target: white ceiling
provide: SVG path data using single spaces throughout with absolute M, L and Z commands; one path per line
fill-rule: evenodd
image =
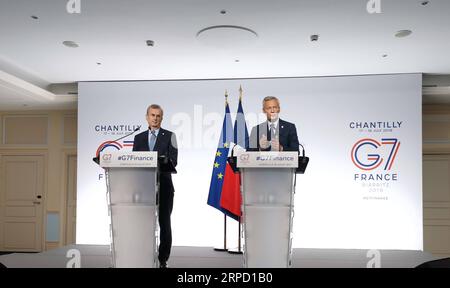
M 430 0 L 428 5 L 422 6 L 420 0 L 381 0 L 381 14 L 369 14 L 366 9 L 367 0 L 286 0 L 282 1 L 258 0 L 163 0 L 159 1 L 143 0 L 78 0 L 81 4 L 81 14 L 69 14 L 66 10 L 67 0 L 0 0 L 0 70 L 43 89 L 54 83 L 71 83 L 81 81 L 117 80 L 202 79 L 225 78 L 286 77 L 401 73 L 418 72 L 436 74 L 450 74 L 450 0 Z M 19 108 L 28 103 L 29 107 L 35 105 L 36 99 L 23 98 L 0 85 L 0 109 L 4 110 L 7 105 Z M 259 37 L 254 37 L 241 31 L 209 31 L 197 39 L 196 34 L 203 28 L 217 25 L 233 25 L 246 27 L 256 32 Z M 406 29 L 414 31 L 408 38 L 394 38 L 395 31 Z M 79 43 L 79 48 L 69 48 L 61 45 L 66 39 Z M 44 102 L 58 106 L 59 93 L 51 100 L 44 98 Z M 310 42 L 310 34 L 320 34 L 319 42 Z M 147 47 L 146 40 L 156 41 L 154 47 Z M 32 14 L 38 16 L 37 20 L 31 18 Z
M 35 110 L 59 110 L 63 109 L 68 110 L 73 110 L 77 108 L 77 97 L 70 97 L 70 99 L 46 100 L 41 101 L 36 99 L 35 97 L 31 97 L 28 95 L 17 92 L 4 87 L 0 85 L 0 111 Z

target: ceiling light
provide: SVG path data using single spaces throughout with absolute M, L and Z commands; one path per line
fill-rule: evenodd
M 206 46 L 222 50 L 247 49 L 251 48 L 257 43 L 258 35 L 257 33 L 249 28 L 244 27 L 240 26 L 228 25 L 220 25 L 216 26 L 211 26 L 200 30 L 196 35 L 199 42 Z
M 211 26 L 203 29 L 198 32 L 196 36 L 198 37 L 203 34 L 207 34 L 204 32 L 217 31 L 223 30 L 234 31 L 241 31 L 248 32 L 251 34 L 253 34 L 253 36 L 258 37 L 258 34 L 254 31 L 248 28 L 240 26 L 228 25 L 218 25 L 216 26 Z
M 310 36 L 310 40 L 313 42 L 318 41 L 319 37 L 319 35 L 315 34 L 314 34 Z
M 40 18 L 39 17 L 34 15 L 32 15 L 31 18 L 36 20 Z
M 154 41 L 152 40 L 146 40 L 147 47 L 148 46 L 153 47 L 154 45 Z
M 227 12 L 227 11 L 223 9 L 223 10 L 220 11 L 221 14 L 226 14 Z
M 76 42 L 72 41 L 65 41 L 61 43 L 67 47 L 74 48 L 80 47 L 79 46 Z
M 382 57 L 384 58 L 388 57 L 388 54 L 383 54 Z
M 240 60 L 238 59 L 233 60 L 236 62 L 240 62 Z
M 98 65 L 102 65 L 102 63 L 100 62 L 95 63 Z
M 412 34 L 412 31 L 410 30 L 400 30 L 395 33 L 395 37 L 399 38 L 403 38 L 408 36 Z

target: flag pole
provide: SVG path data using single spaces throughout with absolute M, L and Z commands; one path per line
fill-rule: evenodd
M 238 219 L 238 245 L 237 250 L 228 249 L 228 253 L 233 254 L 243 254 L 243 252 L 241 248 L 242 244 L 241 246 L 241 216 L 239 216 Z M 239 101 L 242 101 L 242 95 L 243 91 L 242 89 L 242 85 L 240 85 L 239 92 Z M 239 176 L 240 178 L 240 174 L 239 172 Z M 242 183 L 241 180 L 240 183 Z M 241 191 L 243 190 L 241 189 L 240 189 Z M 236 142 L 236 139 L 235 140 Z
M 241 217 L 238 217 L 238 223 L 239 221 L 238 228 L 238 245 L 237 249 L 228 249 L 228 253 L 233 254 L 243 254 L 243 252 L 241 248 Z
M 227 217 L 225 213 L 224 215 L 224 241 L 223 248 L 218 247 L 214 248 L 214 252 L 215 251 L 223 252 L 228 251 L 227 244 L 226 239 L 227 241 Z M 226 89 L 225 91 L 225 106 L 227 105 L 228 101 L 228 93 Z
M 214 251 L 218 251 L 223 252 L 228 251 L 227 246 L 226 240 L 227 238 L 227 217 L 224 213 L 224 244 L 223 248 L 218 248 L 220 247 L 214 248 Z
M 238 245 L 237 249 L 228 249 L 228 253 L 233 254 L 243 254 L 243 252 L 241 246 L 241 227 L 242 223 L 241 221 L 242 217 L 240 215 L 238 218 Z M 242 187 L 240 187 L 240 191 L 242 191 Z M 239 172 L 239 177 L 241 177 L 240 173 Z

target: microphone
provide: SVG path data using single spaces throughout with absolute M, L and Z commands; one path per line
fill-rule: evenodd
M 303 147 L 302 148 L 302 157 L 305 157 L 305 150 L 304 146 L 300 143 L 299 142 L 299 146 Z
M 234 151 L 237 146 L 239 145 L 235 144 L 232 149 L 231 154 L 231 156 L 227 158 L 227 160 L 234 173 L 238 173 L 239 171 L 239 169 L 237 167 L 237 158 L 238 157 L 234 156 Z
M 307 166 L 309 162 L 309 157 L 305 157 L 305 149 L 303 145 L 299 143 L 299 147 L 300 145 L 302 148 L 302 152 L 300 156 L 300 152 L 299 150 L 298 162 L 298 166 L 296 170 L 296 174 L 304 174 Z
M 111 141 L 107 141 L 107 143 L 110 143 L 118 141 L 129 136 L 130 136 L 136 132 L 140 130 L 141 127 L 140 126 L 136 128 L 130 133 L 126 134 L 126 135 Z M 97 155 L 92 160 L 99 165 L 100 161 L 99 159 L 100 155 L 99 154 Z
M 231 154 L 230 158 L 231 156 L 233 159 L 234 155 L 234 149 L 239 145 L 235 144 L 232 149 Z

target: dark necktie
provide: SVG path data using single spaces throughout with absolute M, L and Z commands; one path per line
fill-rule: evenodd
M 151 131 L 151 133 L 149 145 L 149 150 L 152 151 L 153 151 L 156 141 L 156 137 L 157 139 L 155 132 L 156 131 Z
M 276 129 L 274 124 L 272 124 L 274 123 L 270 124 L 270 133 L 271 141 L 275 141 L 276 139 Z M 271 145 L 271 151 L 274 151 L 274 147 L 273 149 Z

